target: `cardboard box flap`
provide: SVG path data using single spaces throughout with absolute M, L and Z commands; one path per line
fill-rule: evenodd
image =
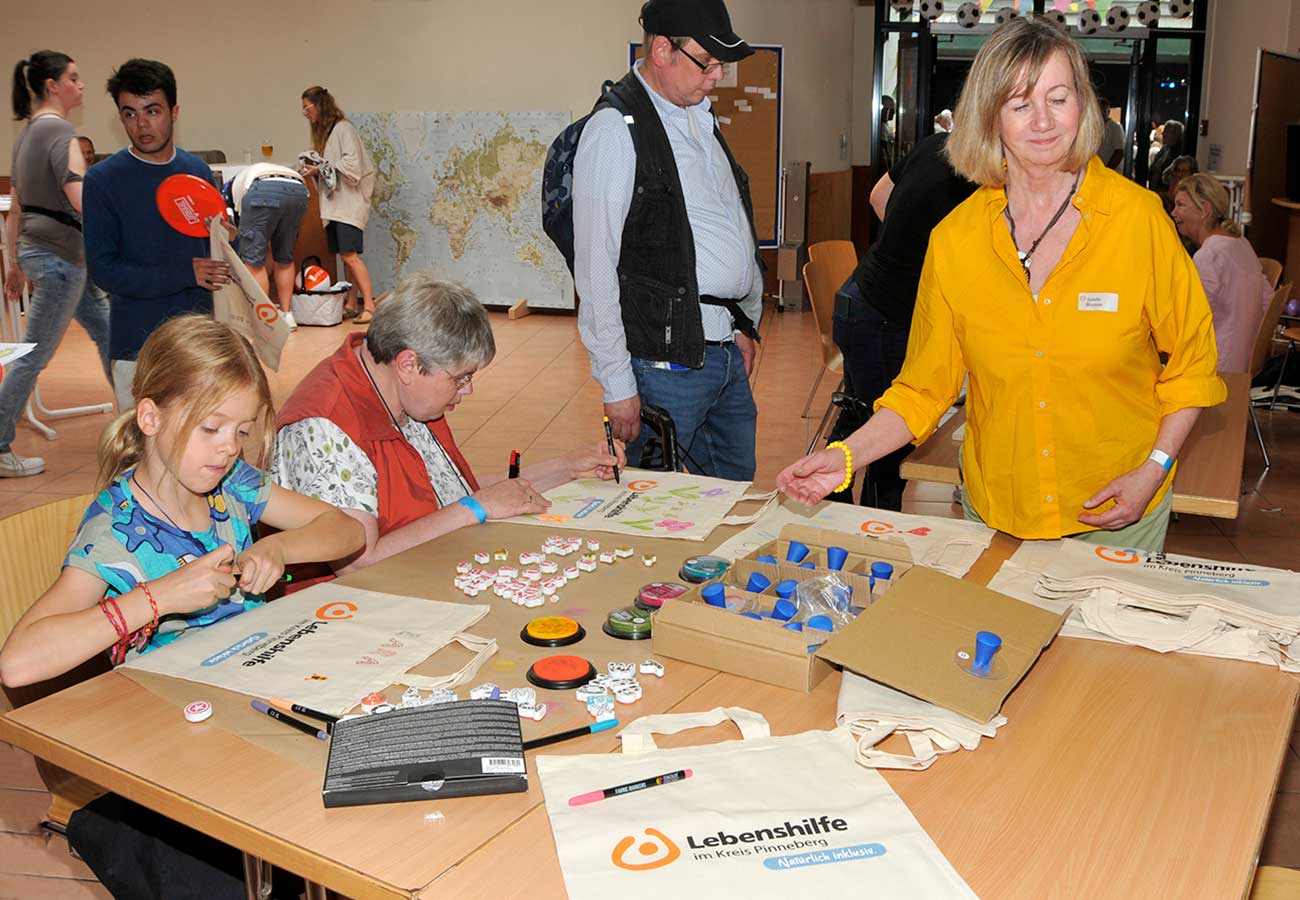
M 981 722 L 991 719 L 1068 617 L 1068 612 L 1057 614 L 930 569 L 915 567 L 899 578 L 890 590 L 823 646 L 817 656 L 856 673 Z M 990 677 L 976 677 L 964 669 L 960 651 L 973 656 L 976 631 L 995 631 L 1004 644 L 995 656 Z

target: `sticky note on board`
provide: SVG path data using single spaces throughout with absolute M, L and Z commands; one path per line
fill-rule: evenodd
M 744 86 L 744 92 L 748 94 L 759 93 L 763 93 L 764 89 L 759 86 L 749 86 Z
M 720 125 L 730 125 L 732 121 L 730 117 L 718 116 L 717 120 Z

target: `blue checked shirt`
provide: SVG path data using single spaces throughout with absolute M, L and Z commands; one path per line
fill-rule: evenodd
M 617 269 L 623 229 L 630 207 L 635 180 L 636 152 L 623 116 L 613 108 L 594 114 L 583 130 L 574 164 L 574 183 L 575 285 L 581 300 L 578 312 L 579 334 L 589 354 L 593 376 L 602 384 L 604 402 L 617 402 L 638 393 L 621 318 Z M 709 99 L 687 109 L 676 106 L 658 94 L 642 80 L 666 131 L 675 158 L 695 244 L 699 294 L 742 300 L 742 309 L 757 324 L 762 314 L 762 282 L 750 229 L 727 156 L 713 135 L 714 122 Z M 720 306 L 700 306 L 705 340 L 725 340 L 733 335 L 732 315 Z M 633 68 L 641 79 L 639 60 Z

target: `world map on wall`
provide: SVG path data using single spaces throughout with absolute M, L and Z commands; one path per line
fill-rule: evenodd
M 549 143 L 572 121 L 567 113 L 397 113 L 358 113 L 351 116 L 378 170 L 365 242 L 365 257 L 378 292 L 392 288 L 406 271 L 431 270 L 438 277 L 466 284 L 487 304 L 512 304 L 522 299 L 535 308 L 574 308 L 573 283 L 563 259 L 541 228 L 541 175 Z

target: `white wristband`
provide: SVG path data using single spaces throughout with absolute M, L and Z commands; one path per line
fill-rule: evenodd
M 1148 460 L 1154 461 L 1159 465 L 1168 473 L 1172 468 L 1174 460 L 1170 455 L 1159 449 L 1153 449 L 1149 455 Z

